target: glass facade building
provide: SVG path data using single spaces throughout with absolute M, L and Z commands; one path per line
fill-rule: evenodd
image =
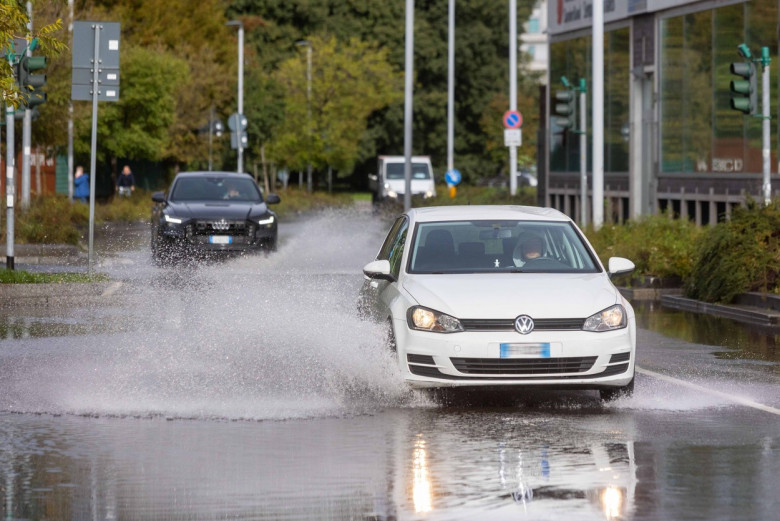
M 730 72 L 731 63 L 745 61 L 736 50 L 743 42 L 758 59 L 765 46 L 769 52 L 771 138 L 769 148 L 773 197 L 778 190 L 778 80 L 780 68 L 778 57 L 779 0 L 740 1 L 604 0 L 604 171 L 607 220 L 619 220 L 667 210 L 704 224 L 727 218 L 732 206 L 762 197 L 764 158 L 761 115 L 762 63 L 757 63 L 758 113 L 749 116 L 731 108 L 730 81 L 741 79 Z M 574 83 L 585 77 L 587 87 L 592 86 L 592 0 L 559 0 L 549 2 L 548 15 L 550 35 L 547 202 L 573 216 L 579 204 L 580 137 L 575 133 L 559 129 L 555 123 L 555 92 L 562 89 L 561 76 Z M 588 88 L 587 169 L 590 179 L 592 140 L 592 88 Z

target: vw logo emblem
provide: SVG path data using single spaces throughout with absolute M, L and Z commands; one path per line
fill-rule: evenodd
M 526 335 L 532 332 L 534 328 L 534 324 L 533 320 L 530 316 L 526 315 L 521 315 L 516 318 L 514 325 L 517 332 L 523 335 Z
M 228 230 L 229 226 L 229 224 L 225 219 L 221 219 L 221 220 L 214 222 L 212 226 L 215 230 L 222 231 Z

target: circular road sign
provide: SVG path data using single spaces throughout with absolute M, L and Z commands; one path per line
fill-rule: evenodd
M 461 174 L 457 169 L 453 169 L 446 172 L 445 177 L 445 181 L 451 185 L 456 186 L 461 183 L 462 178 Z
M 522 114 L 518 111 L 514 111 L 510 110 L 505 113 L 503 117 L 503 123 L 506 129 L 517 129 L 521 128 L 523 121 Z

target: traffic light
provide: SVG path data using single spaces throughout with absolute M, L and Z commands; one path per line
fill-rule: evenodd
M 28 108 L 32 108 L 47 101 L 47 94 L 41 90 L 46 84 L 47 79 L 45 74 L 32 74 L 34 72 L 47 67 L 47 58 L 44 56 L 28 56 L 24 55 L 19 61 L 17 75 L 18 83 L 22 96 L 22 104 Z
M 732 80 L 730 83 L 730 92 L 731 94 L 730 107 L 745 114 L 755 114 L 758 110 L 758 98 L 757 75 L 756 67 L 752 60 L 752 54 L 749 49 L 744 43 L 737 47 L 739 53 L 746 61 L 730 63 L 730 73 L 743 78 L 739 80 Z
M 556 98 L 555 111 L 556 118 L 555 123 L 563 130 L 568 130 L 575 131 L 577 122 L 577 93 L 575 89 L 568 89 L 561 91 L 556 91 L 555 98 Z

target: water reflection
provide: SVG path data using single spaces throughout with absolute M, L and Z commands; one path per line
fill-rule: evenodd
M 745 324 L 728 319 L 707 314 L 686 312 L 665 307 L 656 302 L 639 302 L 634 305 L 637 318 L 637 327 L 647 329 L 689 342 L 726 348 L 714 354 L 721 359 L 749 359 L 770 362 L 780 362 L 780 330 L 776 327 Z M 775 366 L 776 370 L 780 371 L 780 366 Z
M 422 435 L 418 435 L 418 439 L 415 443 L 412 460 L 413 482 L 413 501 L 416 513 L 422 513 L 428 512 L 432 510 L 432 488 L 428 471 L 427 455 L 425 448 L 425 441 L 422 437 Z

